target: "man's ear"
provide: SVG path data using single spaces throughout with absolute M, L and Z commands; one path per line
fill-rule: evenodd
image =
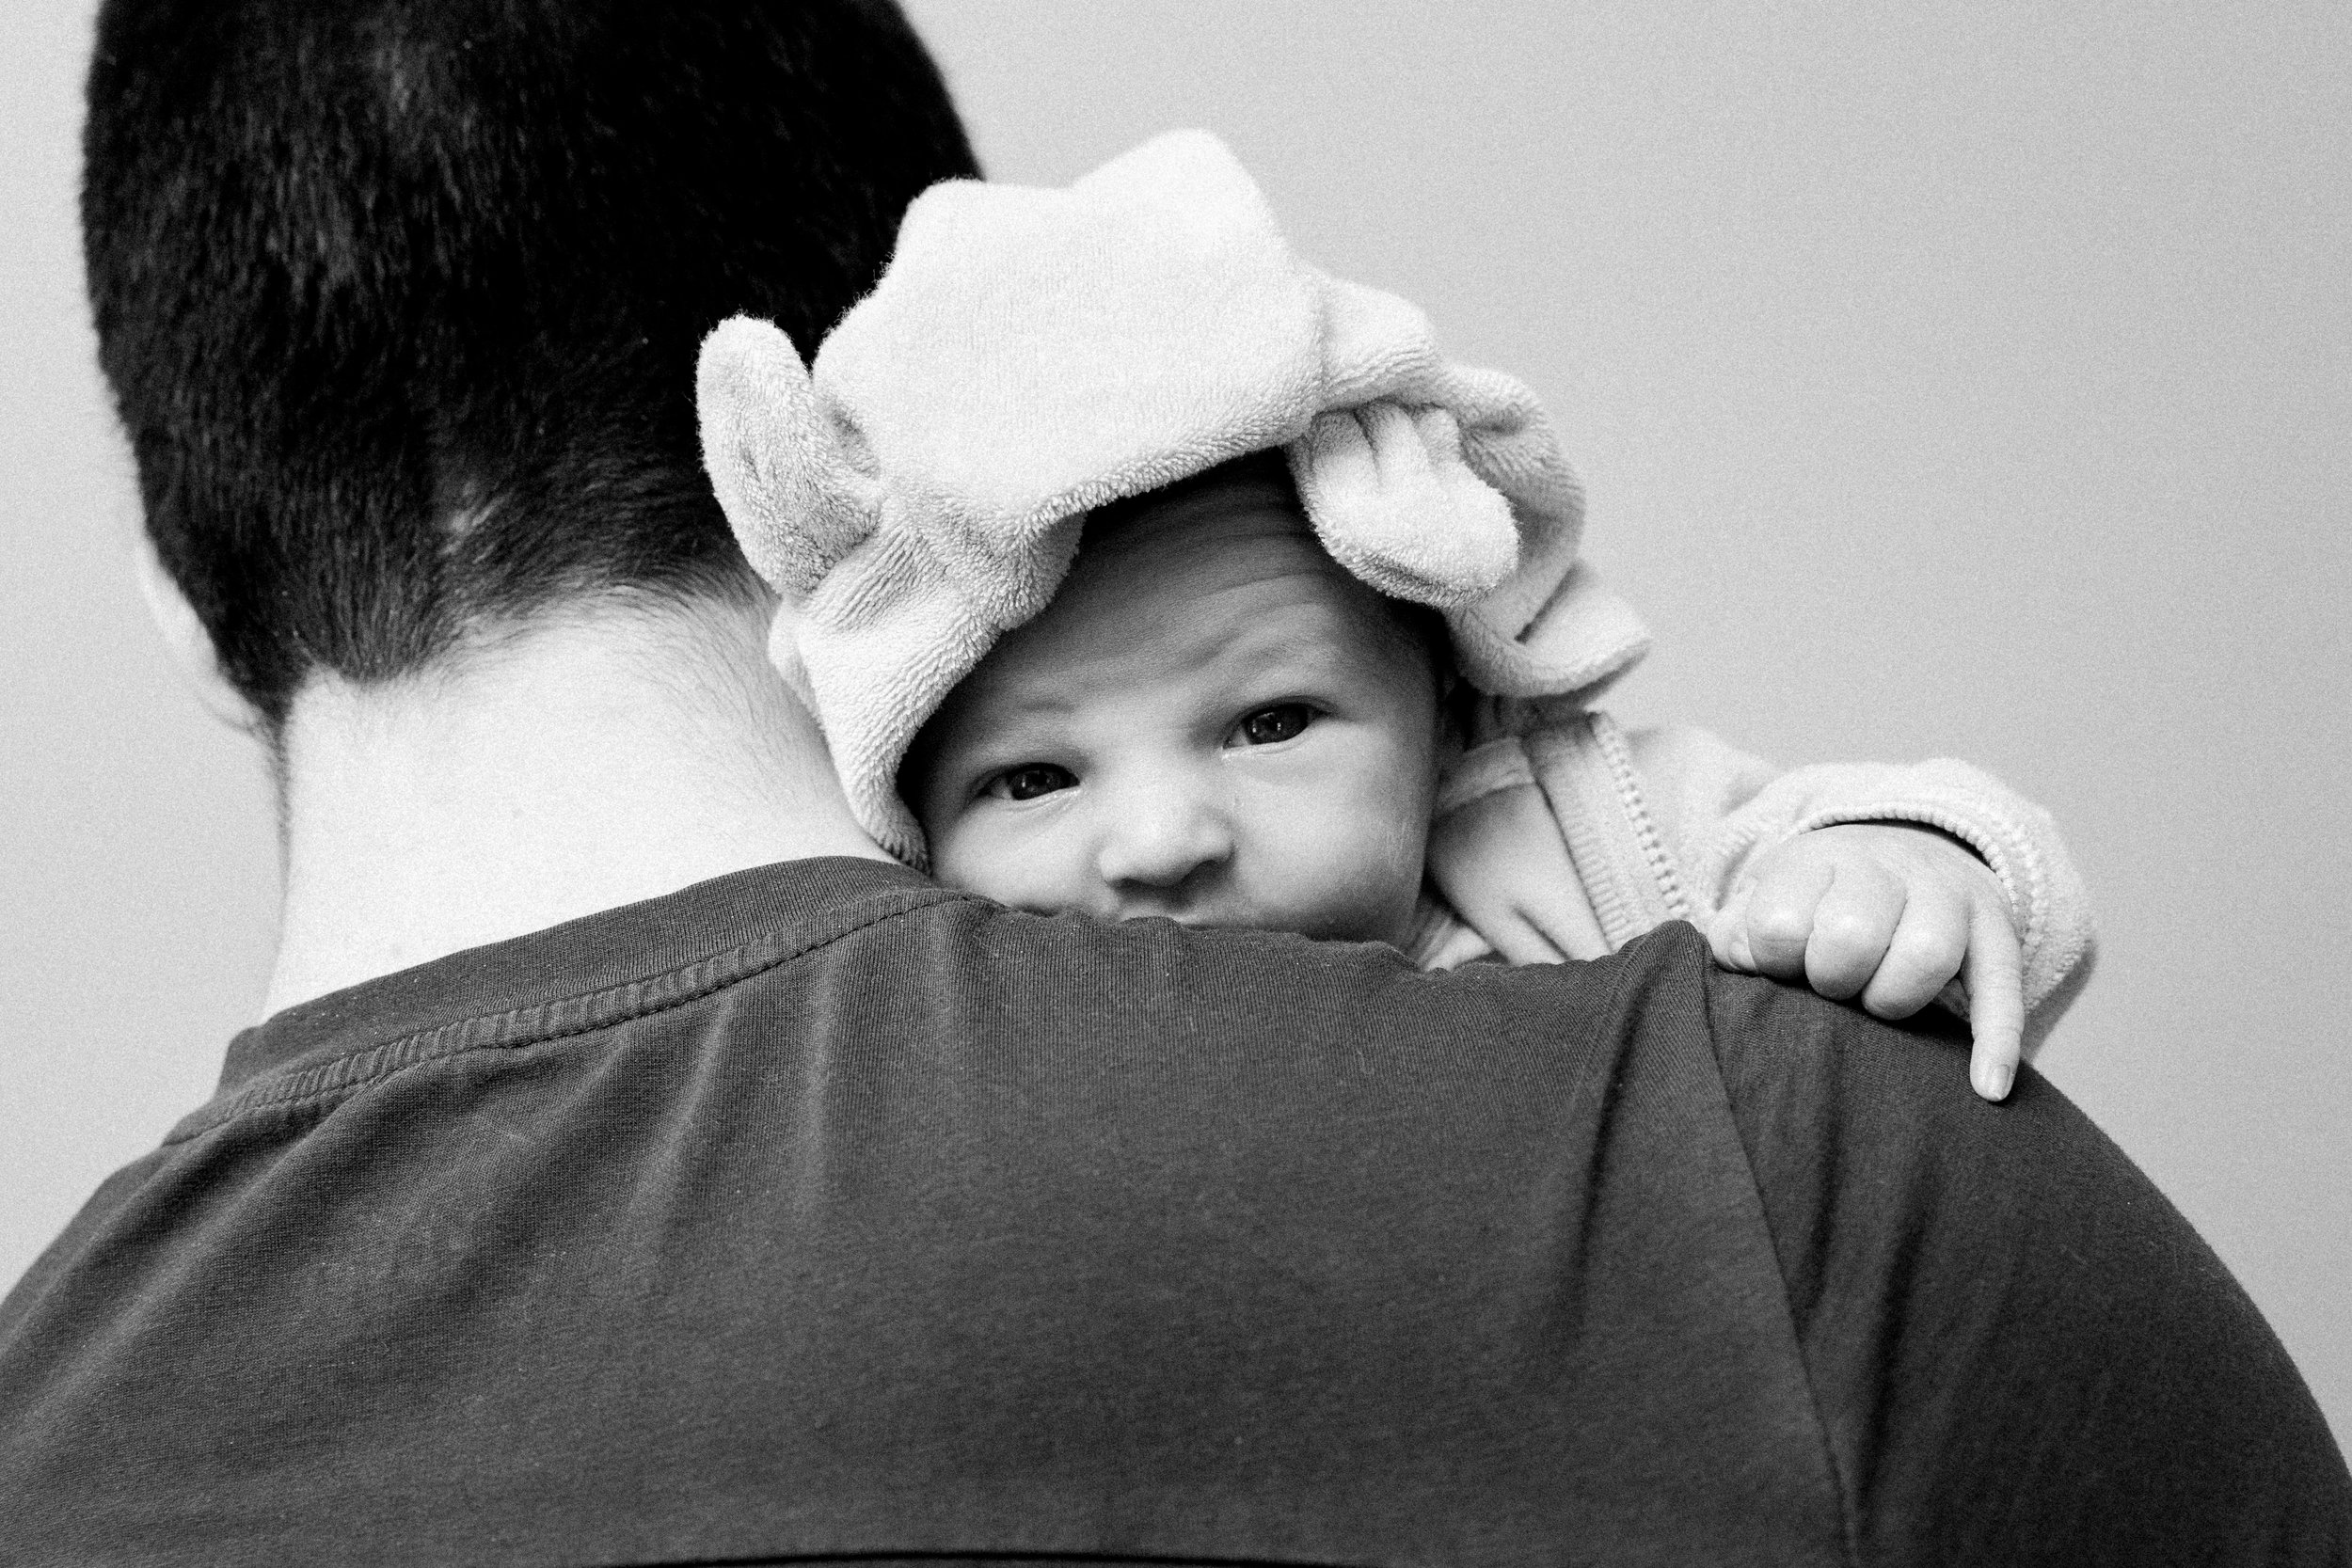
M 139 591 L 165 644 L 199 703 L 215 717 L 241 732 L 255 733 L 262 727 L 261 715 L 226 676 L 213 643 L 195 610 L 162 562 L 151 540 L 143 529 L 134 531 L 133 562 Z

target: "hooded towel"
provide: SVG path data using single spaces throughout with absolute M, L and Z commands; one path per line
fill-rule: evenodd
M 787 602 L 771 638 L 771 657 L 818 716 L 855 816 L 889 854 L 923 866 L 923 834 L 897 791 L 897 772 L 916 732 L 1003 633 L 1040 613 L 1066 574 L 1089 509 L 1156 489 L 1254 451 L 1283 450 L 1311 525 L 1336 561 L 1379 592 L 1441 610 L 1462 676 L 1496 696 L 1588 698 L 1640 658 L 1648 637 L 1630 610 L 1577 562 L 1582 494 L 1546 417 L 1528 388 L 1507 376 L 1442 361 L 1423 313 L 1399 297 L 1325 276 L 1291 253 L 1256 185 L 1214 136 L 1183 131 L 1151 141 L 1059 191 L 956 180 L 930 188 L 909 208 L 886 275 L 826 338 L 807 369 L 780 329 L 747 316 L 723 323 L 703 344 L 698 390 L 705 465 L 746 558 Z

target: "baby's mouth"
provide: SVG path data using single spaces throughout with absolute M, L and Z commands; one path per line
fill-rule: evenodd
M 1152 918 L 1165 919 L 1191 929 L 1284 929 L 1279 921 L 1252 911 L 1219 903 L 1187 905 L 1174 908 L 1131 907 L 1121 910 L 1115 918 L 1121 921 Z

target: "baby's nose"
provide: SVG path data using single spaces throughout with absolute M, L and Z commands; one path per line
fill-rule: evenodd
M 1203 871 L 1225 863 L 1233 854 L 1234 841 L 1226 813 L 1198 791 L 1171 784 L 1137 791 L 1116 809 L 1097 853 L 1097 873 L 1114 891 L 1165 893 L 1175 889 Z

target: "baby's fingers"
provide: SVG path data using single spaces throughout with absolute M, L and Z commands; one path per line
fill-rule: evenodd
M 1979 901 L 1974 911 L 1969 946 L 1963 969 L 1968 998 L 1968 1015 L 1973 1039 L 1970 1074 L 1972 1085 L 1984 1100 L 1998 1102 L 2009 1095 L 2021 1057 L 2025 1010 L 2023 999 L 2022 949 L 2004 911 L 1993 900 Z
M 1930 1004 L 1962 974 L 1971 937 L 1971 911 L 1967 901 L 1945 890 L 1926 885 L 1912 886 L 1896 930 L 1860 998 L 1865 1008 L 1885 1020 L 1910 1017 Z
M 1747 935 L 1748 902 L 1753 883 L 1741 885 L 1710 920 L 1706 934 L 1715 959 L 1723 968 L 1742 973 L 1759 973 Z
M 1741 966 L 1760 974 L 1791 981 L 1805 979 L 1807 948 L 1815 930 L 1816 911 L 1834 882 L 1834 868 L 1824 861 L 1796 860 L 1775 863 L 1746 894 L 1740 927 L 1750 962 Z
M 1878 865 L 1850 863 L 1836 866 L 1830 886 L 1812 913 L 1812 931 L 1804 955 L 1804 974 L 1813 990 L 1840 1000 L 1859 997 L 1883 964 L 1891 942 L 1903 922 L 1907 902 L 1906 887 Z

